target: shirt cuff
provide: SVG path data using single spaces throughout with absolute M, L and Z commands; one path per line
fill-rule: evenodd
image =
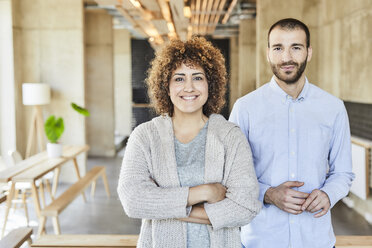
M 264 197 L 266 192 L 271 186 L 265 184 L 259 183 L 259 191 L 260 189 L 259 197 L 259 201 L 261 201 L 263 205 L 263 207 L 269 208 L 268 207 L 271 205 L 264 202 Z

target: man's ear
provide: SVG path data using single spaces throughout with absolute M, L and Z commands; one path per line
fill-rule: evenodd
M 310 45 L 307 49 L 308 53 L 307 60 L 307 62 L 310 62 L 312 57 L 312 46 Z
M 269 57 L 269 53 L 270 49 L 271 48 L 267 47 L 266 56 L 268 62 L 270 62 Z

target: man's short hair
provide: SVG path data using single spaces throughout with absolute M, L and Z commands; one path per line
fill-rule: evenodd
M 270 47 L 270 43 L 269 39 L 271 31 L 275 28 L 278 27 L 282 28 L 280 29 L 289 30 L 300 29 L 304 31 L 306 35 L 306 41 L 307 49 L 310 45 L 310 33 L 308 27 L 302 22 L 296 19 L 292 18 L 285 18 L 287 19 L 282 19 L 273 24 L 270 28 L 268 34 L 268 47 Z

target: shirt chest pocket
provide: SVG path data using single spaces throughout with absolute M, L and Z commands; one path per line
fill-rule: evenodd
M 328 160 L 329 149 L 331 140 L 331 128 L 327 126 L 323 125 L 317 125 L 317 126 L 309 128 L 308 127 L 307 136 L 308 155 L 310 160 L 319 162 L 323 162 L 327 160 Z
M 276 134 L 275 117 L 274 115 L 268 115 L 258 122 L 252 124 L 249 133 L 249 139 L 253 154 L 255 156 L 263 153 L 270 154 L 274 151 L 274 146 L 276 138 Z

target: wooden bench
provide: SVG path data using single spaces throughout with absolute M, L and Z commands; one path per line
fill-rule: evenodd
M 34 242 L 31 246 L 32 247 L 40 248 L 45 247 L 109 247 L 135 247 L 138 239 L 138 235 L 44 235 Z M 372 236 L 336 236 L 336 247 L 347 248 L 363 248 L 372 247 Z
M 97 166 L 92 168 L 88 173 L 77 182 L 71 186 L 62 194 L 57 198 L 49 205 L 42 210 L 39 222 L 38 236 L 40 236 L 45 229 L 46 217 L 52 217 L 54 232 L 55 230 L 55 234 L 60 234 L 60 228 L 59 224 L 58 215 L 79 195 L 91 184 L 95 185 L 95 182 L 100 175 L 102 177 L 107 195 L 110 197 L 110 193 L 109 191 L 107 179 L 104 166 Z
M 23 228 L 18 228 L 11 231 L 3 238 L 0 241 L 0 248 L 17 248 L 21 246 L 27 240 L 30 246 L 32 242 L 31 237 L 32 232 L 32 228 L 26 227 L 21 227 Z
M 372 247 L 372 236 L 361 236 L 353 235 L 351 236 L 336 236 L 336 242 L 335 246 L 338 248 L 361 248 Z
M 0 193 L 0 203 L 4 202 L 5 200 L 6 202 L 7 196 L 5 194 Z
M 43 235 L 32 244 L 31 247 L 38 247 L 36 248 L 47 247 L 102 247 L 100 248 L 109 247 L 116 247 L 135 248 L 138 240 L 138 235 L 101 235 L 89 234 L 87 235 Z

